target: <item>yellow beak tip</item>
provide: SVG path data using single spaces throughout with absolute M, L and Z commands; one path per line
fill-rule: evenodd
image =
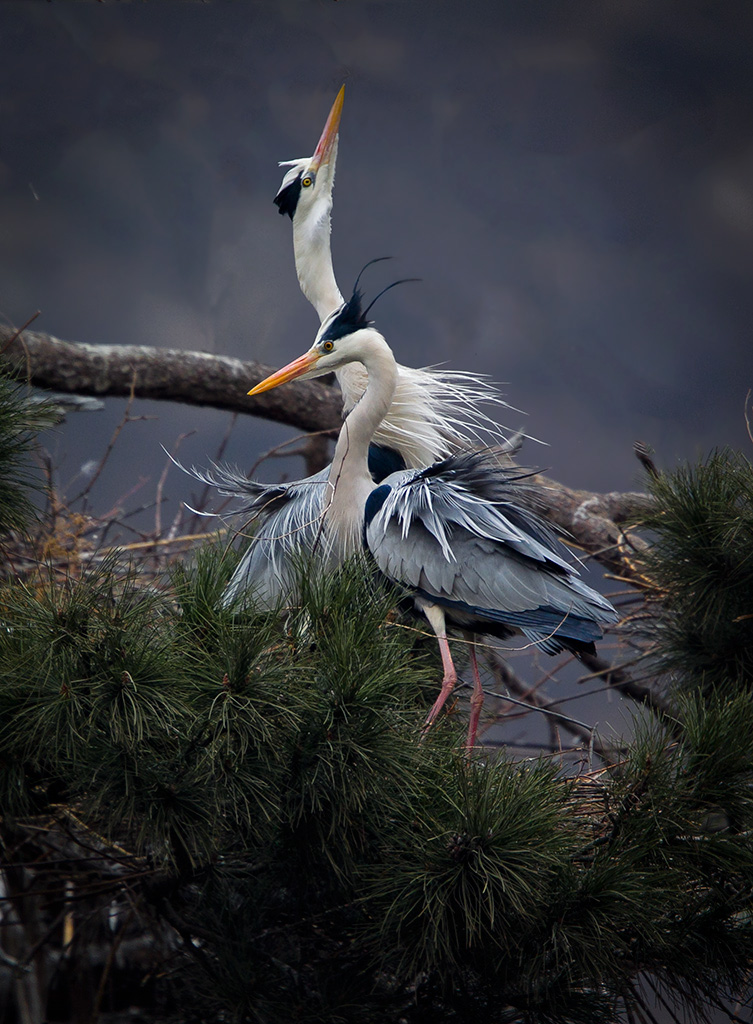
M 317 362 L 319 354 L 315 352 L 308 352 L 271 375 L 247 392 L 247 396 L 254 396 L 277 387 L 284 383 L 294 380 L 310 370 Z

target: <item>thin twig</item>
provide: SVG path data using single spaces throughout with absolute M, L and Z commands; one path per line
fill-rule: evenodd
M 235 426 L 237 422 L 238 413 L 232 413 L 229 419 L 227 427 L 218 447 L 214 457 L 214 462 L 217 463 L 221 461 L 223 457 Z M 204 510 L 209 497 L 210 485 L 206 482 L 196 504 L 197 509 L 200 511 Z M 193 520 L 188 529 L 196 529 L 195 521 L 198 515 L 194 514 Z M 218 511 L 220 511 L 232 499 L 228 497 Z
M 570 734 L 575 736 L 588 747 L 593 749 L 607 764 L 615 763 L 615 754 L 598 739 L 595 728 L 591 727 L 552 710 L 551 705 L 558 703 L 552 702 L 538 694 L 532 694 L 529 699 L 535 708 L 543 713 L 556 716 L 560 723 Z M 508 665 L 496 654 L 487 655 L 491 670 L 500 683 L 510 689 L 527 692 L 525 686 Z M 497 694 L 497 696 L 512 701 L 511 696 Z
M 309 438 L 313 438 L 323 436 L 332 437 L 333 433 L 332 429 L 326 429 L 300 434 L 281 443 L 261 454 L 252 465 L 247 473 L 247 477 L 251 478 L 263 462 L 271 458 L 277 458 L 292 457 L 300 455 L 305 455 L 303 449 L 290 452 L 286 452 L 282 450 Z
M 18 328 L 15 332 L 6 342 L 0 350 L 0 355 L 4 354 L 6 351 L 21 334 L 25 330 L 33 323 L 40 314 L 42 310 L 37 310 L 24 324 L 22 327 Z
M 610 685 L 626 696 L 648 707 L 663 719 L 671 719 L 673 714 L 672 709 L 668 702 L 660 697 L 651 686 L 646 686 L 639 683 L 634 679 L 620 666 L 614 666 L 597 655 L 593 655 L 586 652 L 581 654 L 581 662 L 593 670 L 592 676 L 586 678 L 602 677 Z
M 116 442 L 125 425 L 130 421 L 130 410 L 135 399 L 136 371 L 134 371 L 132 379 L 130 393 L 124 414 L 120 422 L 116 427 L 113 433 L 105 451 L 94 473 L 89 480 L 85 488 L 69 503 L 71 505 L 85 497 L 89 494 L 93 486 L 101 474 L 108 460 Z
M 543 703 L 532 703 L 513 697 L 509 693 L 505 694 L 486 688 L 481 689 L 485 695 L 503 699 L 532 712 L 537 712 L 556 720 L 561 723 L 570 725 L 579 728 L 590 738 L 592 730 L 587 724 L 552 710 Z M 472 688 L 472 684 L 462 681 L 461 688 Z
M 125 936 L 128 927 L 133 919 L 135 912 L 132 907 L 125 921 L 122 925 L 111 945 L 109 953 L 103 969 L 98 988 L 95 997 L 91 1013 L 91 1023 L 95 1024 L 99 1016 L 106 985 L 118 950 Z

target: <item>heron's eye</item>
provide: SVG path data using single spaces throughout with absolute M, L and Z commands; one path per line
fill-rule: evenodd
M 307 176 L 303 178 L 301 183 L 303 187 L 309 187 L 312 185 L 313 181 L 312 177 Z
M 334 347 L 333 341 L 327 341 L 323 343 L 322 347 L 325 352 L 331 352 Z

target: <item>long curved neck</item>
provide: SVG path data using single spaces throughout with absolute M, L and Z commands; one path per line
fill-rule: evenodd
M 329 475 L 331 487 L 327 515 L 327 526 L 344 555 L 352 553 L 360 548 L 364 516 L 364 505 L 374 486 L 368 467 L 368 448 L 374 434 L 391 405 L 397 381 L 397 366 L 391 350 L 384 338 L 376 331 L 369 331 L 369 343 L 362 360 L 368 372 L 368 383 L 363 396 L 347 417 L 340 432 Z
M 294 217 L 293 222 L 294 253 L 297 275 L 302 292 L 315 308 L 321 321 L 344 302 L 336 281 L 333 268 L 330 242 L 332 201 L 331 194 L 319 197 L 303 218 Z
M 302 292 L 316 310 L 321 322 L 335 309 L 342 305 L 344 300 L 336 281 L 331 254 L 331 220 L 332 200 L 330 191 L 329 195 L 322 195 L 304 217 L 294 217 L 293 222 L 294 253 L 297 275 Z M 358 363 L 350 363 L 337 369 L 335 375 L 342 392 L 346 411 L 355 405 L 363 391 L 365 384 L 363 367 Z

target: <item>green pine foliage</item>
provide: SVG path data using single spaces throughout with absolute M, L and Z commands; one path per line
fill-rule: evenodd
M 471 1019 L 493 1006 L 515 1005 L 520 1019 L 561 1021 L 612 1020 L 634 977 L 648 971 L 675 993 L 702 995 L 744 987 L 753 951 L 753 921 L 750 916 L 753 876 L 752 825 L 753 709 L 745 698 L 709 709 L 696 700 L 685 707 L 688 725 L 681 741 L 670 743 L 658 728 L 643 730 L 618 775 L 605 776 L 597 791 L 606 814 L 583 813 L 578 787 L 540 763 L 526 766 L 505 761 L 491 765 L 453 763 L 441 790 L 428 789 L 411 819 L 385 840 L 384 858 L 368 874 L 367 890 L 375 933 L 369 940 L 383 953 L 382 967 L 405 980 L 422 976 L 436 986 L 436 999 L 456 1013 L 465 1005 Z M 726 752 L 720 765 L 710 754 L 719 743 Z
M 181 732 L 187 728 L 189 679 L 178 668 L 179 654 L 172 639 L 164 602 L 137 585 L 136 576 L 117 577 L 112 563 L 85 570 L 80 578 L 59 578 L 53 572 L 35 585 L 12 584 L 3 590 L 2 605 L 8 627 L 0 636 L 0 660 L 5 668 L 0 703 L 4 754 L 17 773 L 21 772 L 32 785 L 4 788 L 1 805 L 23 815 L 41 798 L 40 788 L 90 810 L 110 833 L 135 831 L 162 853 L 169 848 L 169 822 L 162 820 L 162 830 L 153 831 L 158 821 L 154 797 L 167 815 Z
M 427 658 L 413 657 L 414 637 L 391 624 L 389 617 L 396 597 L 392 589 L 378 582 L 374 570 L 359 558 L 330 577 L 307 573 L 302 580 L 302 606 L 289 623 L 290 638 L 307 669 L 303 682 L 307 704 L 304 717 L 296 733 L 286 781 L 285 825 L 292 850 L 322 849 L 334 867 L 345 858 L 350 860 L 367 841 L 369 818 L 383 816 L 386 795 L 410 791 L 416 766 L 415 731 L 421 708 L 418 698 L 419 683 L 432 673 Z
M 700 687 L 706 692 L 721 688 L 728 692 L 753 686 L 753 466 L 742 453 L 723 450 L 712 453 L 703 463 L 649 479 L 649 487 L 657 503 L 642 518 L 643 525 L 655 532 L 654 543 L 645 561 L 645 573 L 662 596 L 662 608 L 656 628 L 655 639 L 660 666 L 688 687 Z
M 447 971 L 449 977 L 469 963 L 495 973 L 515 946 L 521 932 L 545 912 L 557 872 L 577 850 L 577 833 L 570 819 L 568 803 L 569 785 L 560 781 L 552 768 L 542 763 L 523 767 L 503 760 L 489 765 L 447 756 L 443 751 L 424 775 L 420 790 L 401 807 L 401 813 L 383 837 L 383 853 L 366 888 L 387 949 L 400 951 L 396 968 L 408 978 L 419 972 Z
M 18 382 L 5 367 L 0 366 L 0 539 L 10 531 L 23 529 L 33 515 L 34 508 L 29 496 L 29 490 L 35 486 L 35 480 L 29 469 L 29 455 L 34 446 L 36 433 L 54 420 L 48 405 L 31 401 L 27 387 Z
M 94 835 L 137 858 L 124 890 L 142 919 L 160 919 L 179 940 L 164 983 L 175 1020 L 274 1024 L 291 1021 L 353 1024 L 496 1021 L 500 1024 L 610 1024 L 641 1003 L 637 986 L 646 980 L 698 1020 L 706 1007 L 747 998 L 753 961 L 753 709 L 747 689 L 745 572 L 749 571 L 749 464 L 723 456 L 655 484 L 654 547 L 645 572 L 666 595 L 653 646 L 679 683 L 673 721 L 641 723 L 620 764 L 572 778 L 549 761 L 463 755 L 463 724 L 448 716 L 424 738 L 421 726 L 442 672 L 435 643 L 408 628 L 395 612 L 399 596 L 360 558 L 328 576 L 300 567 L 300 604 L 277 613 L 229 612 L 218 600 L 238 557 L 217 542 L 164 580 L 150 583 L 110 561 L 93 564 L 75 578 L 53 573 L 0 587 L 0 843 L 7 847 L 24 823 L 75 815 Z M 694 660 L 682 637 L 713 636 L 727 630 L 730 651 Z M 92 878 L 89 913 L 108 909 L 114 889 Z

